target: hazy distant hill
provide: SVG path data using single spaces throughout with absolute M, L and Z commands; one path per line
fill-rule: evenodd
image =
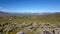
M 9 13 L 1 11 L 0 12 L 0 17 L 5 16 L 7 16 Z

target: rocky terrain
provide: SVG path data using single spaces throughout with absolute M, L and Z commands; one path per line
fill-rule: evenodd
M 37 23 L 39 22 L 31 23 L 23 23 L 25 22 L 19 24 L 15 23 L 10 23 L 0 24 L 0 33 L 3 34 L 13 34 L 13 30 L 14 32 L 14 34 L 58 34 L 59 33 L 60 34 L 60 27 L 59 29 L 57 25 L 56 27 L 56 24 L 44 23 Z M 16 31 L 15 32 L 15 30 L 16 30 Z
M 33 15 L 31 14 L 31 15 L 24 15 L 22 16 L 22 15 L 19 15 L 17 16 L 17 14 L 16 15 L 15 14 L 4 13 L 2 12 L 0 13 L 0 34 L 60 34 L 60 13 L 44 14 L 44 15 L 40 15 L 40 14 L 39 15 L 36 15 L 36 14 L 35 15 L 34 14 Z M 3 14 L 3 15 L 2 14 Z M 1 16 L 2 15 L 2 16 Z

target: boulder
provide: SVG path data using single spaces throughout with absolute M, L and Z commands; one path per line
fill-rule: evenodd
M 17 34 L 25 34 L 25 32 L 21 31 L 19 32 L 15 33 Z

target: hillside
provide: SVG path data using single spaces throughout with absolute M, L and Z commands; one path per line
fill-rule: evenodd
M 25 14 L 27 13 L 19 13 L 21 14 L 15 13 L 17 14 L 13 13 L 8 13 L 0 11 L 0 16 L 1 19 L 0 20 L 2 20 L 2 22 L 7 21 L 9 22 L 9 19 L 12 19 L 11 22 L 17 22 L 15 23 L 20 22 L 24 22 L 22 21 L 27 22 L 36 22 L 34 21 L 41 22 L 49 22 L 53 23 L 56 22 L 60 22 L 60 13 L 51 13 L 47 14 L 49 13 L 45 14 L 41 14 L 43 15 L 35 13 L 31 14 L 33 13 L 27 14 L 29 13 Z M 5 17 L 3 19 L 1 17 Z
M 7 16 L 11 13 L 0 11 L 0 17 Z
M 41 31 L 45 30 L 43 29 L 48 30 L 52 32 L 52 30 L 57 29 L 55 28 L 59 28 L 60 30 L 60 13 L 51 13 L 47 14 L 49 13 L 45 14 L 46 13 L 42 14 L 35 14 L 37 13 L 31 14 L 24 14 L 26 13 L 22 14 L 14 14 L 2 12 L 0 12 L 0 33 L 5 34 L 16 34 L 20 33 L 31 34 L 41 34 Z M 4 18 L 4 16 L 5 16 L 5 17 Z M 60 31 L 59 30 L 59 32 L 60 32 Z

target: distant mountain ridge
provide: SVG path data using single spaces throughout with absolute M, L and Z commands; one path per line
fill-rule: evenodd
M 2 16 L 6 16 L 11 13 L 0 11 L 0 17 Z
M 54 13 L 48 13 L 50 12 L 44 13 L 10 13 L 2 11 L 0 11 L 0 16 L 4 16 L 15 15 L 46 15 L 50 14 L 53 15 L 51 14 L 59 15 L 60 17 L 60 12 Z

